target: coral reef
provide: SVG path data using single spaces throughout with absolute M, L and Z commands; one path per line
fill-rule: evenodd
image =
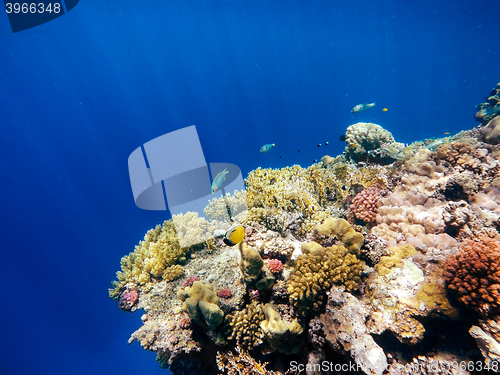
M 129 343 L 137 341 L 142 348 L 156 352 L 161 367 L 170 369 L 173 374 L 257 374 L 334 373 L 320 368 L 324 361 L 340 364 L 355 364 L 359 374 L 450 374 L 447 364 L 473 361 L 485 367 L 500 360 L 500 200 L 499 85 L 479 107 L 476 116 L 483 126 L 438 139 L 432 138 L 406 145 L 396 142 L 390 133 L 379 125 L 363 123 L 353 124 L 346 130 L 346 152 L 334 157 L 325 155 L 320 162 L 305 168 L 296 165 L 279 169 L 259 168 L 249 173 L 245 181 L 246 189 L 211 200 L 204 211 L 207 220 L 191 212 L 178 215 L 149 231 L 131 254 L 123 257 L 118 277 L 109 293 L 122 311 L 132 312 L 143 310 L 142 326 L 132 333 Z M 225 246 L 221 238 L 234 221 L 245 227 L 245 241 L 234 247 Z M 307 366 L 303 371 L 291 368 L 291 359 Z

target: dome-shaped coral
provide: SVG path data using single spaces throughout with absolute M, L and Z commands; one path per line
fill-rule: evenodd
M 355 196 L 350 207 L 349 208 L 349 212 L 353 217 L 366 223 L 373 223 L 376 221 L 377 209 L 377 201 L 381 198 L 381 194 L 382 188 L 380 184 L 376 183 L 367 188 L 363 190 Z

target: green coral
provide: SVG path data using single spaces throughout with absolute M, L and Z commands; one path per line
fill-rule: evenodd
M 205 284 L 199 281 L 195 281 L 191 287 L 187 287 L 178 291 L 178 295 L 181 300 L 184 301 L 184 306 L 191 318 L 202 326 L 205 322 L 212 330 L 222 323 L 224 314 L 220 307 L 220 300 L 209 284 Z
M 258 290 L 269 290 L 272 286 L 274 284 L 275 278 L 264 264 L 263 260 L 258 251 L 253 248 L 248 247 L 246 243 L 240 242 L 239 247 L 241 258 L 240 265 L 245 283 L 251 287 Z
M 287 287 L 291 303 L 295 305 L 300 311 L 307 312 L 312 309 L 317 309 L 322 304 L 325 292 L 334 284 L 344 285 L 347 290 L 357 289 L 360 281 L 362 272 L 365 266 L 365 262 L 361 261 L 344 246 L 333 246 L 325 248 L 315 242 L 302 243 L 302 254 L 297 259 L 292 272 L 288 280 Z
M 229 338 L 230 340 L 235 339 L 238 347 L 248 350 L 253 348 L 263 343 L 264 333 L 261 327 L 261 322 L 265 320 L 266 318 L 263 305 L 255 301 L 252 302 L 252 303 L 246 306 L 243 310 L 234 312 L 233 314 L 226 316 L 226 321 L 231 328 L 232 332 Z
M 272 348 L 286 354 L 291 354 L 295 353 L 300 349 L 301 343 L 297 339 L 304 329 L 295 318 L 291 323 L 283 320 L 278 312 L 277 313 L 269 303 L 264 306 L 264 312 L 266 316 L 266 319 L 260 323 L 261 328 L 265 335 L 266 340 L 268 341 Z

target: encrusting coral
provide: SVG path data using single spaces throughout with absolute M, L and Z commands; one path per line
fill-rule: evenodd
M 265 335 L 266 340 L 268 341 L 272 348 L 286 354 L 296 353 L 300 349 L 301 343 L 297 340 L 299 335 L 303 332 L 303 328 L 296 319 L 290 322 L 283 320 L 278 312 L 277 313 L 269 303 L 264 306 L 264 312 L 266 317 L 267 318 L 260 323 L 261 328 Z

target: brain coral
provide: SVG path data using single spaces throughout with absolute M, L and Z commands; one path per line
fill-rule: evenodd
M 445 272 L 445 276 L 448 284 L 448 288 L 454 291 L 460 301 L 470 307 L 484 315 L 490 315 L 498 311 L 500 307 L 500 242 L 485 236 L 470 240 L 466 240 L 461 244 L 459 253 L 449 258 L 446 265 Z
M 349 290 L 357 289 L 365 263 L 359 260 L 355 255 L 351 253 L 343 246 L 333 246 L 324 248 L 316 242 L 302 243 L 302 255 L 299 255 L 293 270 L 289 277 L 287 285 L 288 292 L 290 296 L 290 301 L 302 311 L 306 312 L 312 309 L 317 309 L 322 303 L 324 297 L 324 293 L 334 284 L 342 284 Z

